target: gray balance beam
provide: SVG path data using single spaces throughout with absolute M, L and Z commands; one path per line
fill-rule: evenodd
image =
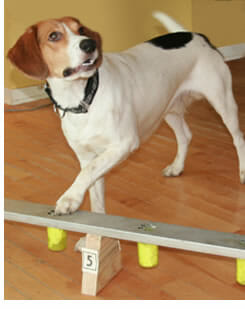
M 99 235 L 112 238 L 157 245 L 167 247 L 222 256 L 245 259 L 245 235 L 213 231 L 162 223 L 117 216 L 108 215 L 93 213 L 85 211 L 78 211 L 71 215 L 55 216 L 48 213 L 53 211 L 55 207 L 22 201 L 5 199 L 4 216 L 5 220 L 20 222 L 39 226 L 54 227 L 70 231 Z

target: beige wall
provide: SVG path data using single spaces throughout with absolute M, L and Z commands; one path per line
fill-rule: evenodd
M 85 24 L 101 33 L 103 38 L 104 51 L 118 51 L 127 48 L 166 31 L 150 16 L 153 10 L 162 10 L 175 18 L 188 29 L 205 33 L 218 45 L 225 45 L 244 42 L 245 0 L 220 1 L 212 0 L 88 0 L 70 0 L 66 1 L 58 0 L 7 0 L 5 3 L 5 57 L 8 50 L 25 30 L 30 25 L 40 20 L 49 18 L 67 16 L 73 16 L 77 17 Z M 19 88 L 37 84 L 37 82 L 29 79 L 19 72 L 5 59 L 5 88 Z
M 192 21 L 193 31 L 204 33 L 211 39 L 214 44 L 218 46 L 222 46 L 242 43 L 245 42 L 245 0 L 192 0 Z

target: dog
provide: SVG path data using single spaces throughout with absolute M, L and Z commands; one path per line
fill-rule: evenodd
M 75 153 L 81 165 L 81 170 L 73 183 L 57 201 L 55 211 L 56 215 L 73 213 L 78 209 L 83 200 L 85 192 L 89 189 L 91 204 L 91 211 L 105 214 L 104 189 L 104 175 L 134 152 L 156 129 L 164 119 L 175 133 L 177 141 L 177 153 L 173 163 L 163 169 L 164 176 L 178 176 L 183 172 L 186 155 L 192 135 L 184 119 L 185 110 L 192 102 L 203 98 L 207 99 L 221 117 L 232 137 L 238 156 L 241 183 L 245 184 L 245 141 L 238 122 L 238 111 L 232 90 L 232 77 L 222 55 L 204 35 L 187 31 L 172 18 L 158 11 L 154 16 L 172 32 L 147 41 L 125 51 L 117 53 L 102 53 L 102 40 L 100 34 L 89 29 L 76 18 L 70 17 L 42 21 L 28 28 L 8 53 L 8 58 L 18 69 L 31 78 L 48 81 L 46 90 L 54 104 L 61 119 L 61 126 L 68 143 Z

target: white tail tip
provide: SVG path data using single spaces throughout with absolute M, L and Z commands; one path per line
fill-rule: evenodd
M 156 19 L 170 32 L 177 32 L 182 31 L 186 32 L 189 30 L 186 30 L 183 26 L 176 22 L 173 18 L 162 12 L 158 11 L 154 11 L 152 14 L 152 16 Z

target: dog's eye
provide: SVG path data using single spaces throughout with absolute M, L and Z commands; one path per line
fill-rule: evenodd
M 80 27 L 78 30 L 78 32 L 81 36 L 82 35 L 86 32 L 85 31 L 84 27 Z
M 60 32 L 53 32 L 49 35 L 48 40 L 53 42 L 61 40 L 62 36 L 62 33 Z

